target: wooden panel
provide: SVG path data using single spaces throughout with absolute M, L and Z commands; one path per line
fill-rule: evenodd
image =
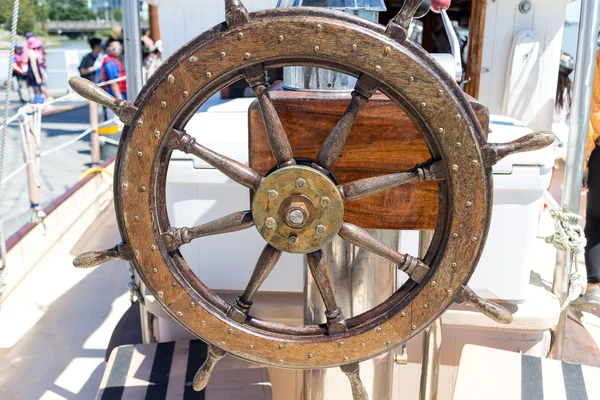
M 431 157 L 419 131 L 404 113 L 400 112 L 397 106 L 381 95 L 375 95 L 360 111 L 342 153 L 332 168 L 340 184 L 368 177 L 407 170 Z M 434 229 L 437 218 L 438 202 L 437 182 L 420 182 L 401 186 L 373 196 L 345 203 L 345 220 L 364 228 L 395 229 Z M 312 92 L 272 91 L 271 96 L 293 148 L 295 157 L 315 158 L 321 145 L 344 111 L 350 99 L 350 93 L 330 95 Z M 263 175 L 267 173 L 275 163 L 267 141 L 262 117 L 256 103 L 252 104 L 249 112 L 250 126 L 250 166 Z
M 492 95 L 491 91 L 492 77 L 491 70 L 494 59 L 494 52 L 495 42 L 494 38 L 496 27 L 496 18 L 498 6 L 498 2 L 493 2 L 486 5 L 486 13 L 484 27 L 484 37 L 483 41 L 484 47 L 482 53 L 482 61 L 480 79 L 477 98 L 482 102 L 489 105 L 490 98 Z
M 406 114 L 382 94 L 377 93 L 360 111 L 342 153 L 332 168 L 340 184 L 354 180 L 407 170 L 429 159 L 431 156 L 420 132 Z M 435 229 L 438 209 L 438 182 L 415 182 L 366 198 L 346 203 L 344 220 L 364 228 L 383 229 Z M 321 145 L 344 111 L 350 100 L 350 93 L 329 93 L 271 90 L 271 97 L 294 150 L 294 157 L 315 158 Z M 276 164 L 268 144 L 260 110 L 256 102 L 249 107 L 249 126 L 250 166 L 261 174 L 265 174 Z M 488 118 L 482 113 L 480 118 Z
M 479 95 L 479 89 L 482 63 L 484 40 L 484 29 L 486 17 L 487 0 L 471 0 L 471 10 L 469 28 L 469 37 L 468 62 L 466 76 L 469 81 L 465 85 L 465 92 L 471 96 L 477 99 Z

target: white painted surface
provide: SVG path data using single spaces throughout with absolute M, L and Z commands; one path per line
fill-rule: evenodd
M 64 235 L 2 303 L 0 312 L 0 398 L 9 400 L 60 399 L 94 399 L 104 370 L 104 355 L 116 323 L 130 306 L 127 284 L 129 280 L 126 264 L 121 261 L 111 261 L 98 268 L 77 269 L 71 264 L 75 255 L 85 251 L 111 247 L 120 242 L 113 207 L 108 207 L 95 221 L 87 232 L 72 228 Z
M 540 42 L 540 62 L 541 66 L 538 83 L 535 91 L 531 96 L 531 102 L 535 107 L 530 116 L 523 122 L 534 130 L 550 130 L 552 121 L 554 99 L 556 88 L 566 5 L 569 0 L 534 0 L 532 11 L 526 14 L 519 12 L 518 7 L 520 0 L 499 0 L 492 2 L 488 1 L 485 25 L 481 81 L 480 79 L 479 101 L 488 106 L 491 114 L 502 114 L 507 72 L 509 64 L 510 51 L 514 36 L 521 31 L 530 30 L 538 35 Z
M 551 124 L 561 48 L 566 6 L 569 0 L 534 0 L 532 11 L 524 15 L 518 10 L 519 0 L 500 0 L 487 3 L 482 66 L 483 72 L 481 76 L 479 100 L 489 107 L 491 114 L 503 114 L 503 100 L 510 55 L 510 51 L 514 36 L 521 31 L 529 30 L 535 32 L 540 40 L 540 69 L 538 83 L 530 96 L 531 109 L 522 121 L 534 130 L 550 130 Z M 168 56 L 192 38 L 225 20 L 224 8 L 222 0 L 204 0 L 200 3 L 193 0 L 177 0 L 171 1 L 157 0 L 164 49 L 163 55 Z M 250 12 L 275 7 L 277 0 L 245 0 L 244 4 Z
M 554 159 L 554 151 L 550 147 L 538 151 L 515 154 L 507 157 L 494 167 L 494 186 L 492 219 L 485 247 L 477 268 L 469 282 L 472 289 L 481 296 L 486 298 L 507 300 L 519 303 L 526 300 L 529 287 L 530 271 L 538 266 L 539 261 L 537 257 L 542 241 L 537 238 L 539 220 L 542 209 L 542 200 L 543 190 L 549 187 Z M 508 125 L 511 120 L 504 118 L 500 125 L 492 115 L 491 131 L 488 139 L 492 142 L 509 142 L 530 133 L 530 129 L 523 126 Z
M 540 53 L 538 35 L 532 31 L 525 30 L 516 34 L 513 39 L 513 43 L 507 71 L 506 83 L 504 95 L 503 115 L 508 115 L 522 121 L 527 121 L 534 117 L 537 110 L 537 105 L 532 101 L 532 97 L 536 96 L 536 92 L 539 82 L 539 74 L 540 70 L 539 57 Z
M 168 173 L 166 190 L 167 206 L 171 226 L 179 227 L 184 226 L 191 227 L 214 220 L 234 212 L 250 209 L 249 191 L 197 158 L 178 152 L 173 155 Z M 266 243 L 254 227 L 242 231 L 201 238 L 181 247 L 181 251 L 190 267 L 199 278 L 211 289 L 244 291 L 257 260 Z M 203 107 L 204 112 L 196 113 L 185 128 L 191 134 L 203 145 L 247 165 L 248 161 L 248 107 L 253 99 L 237 99 L 233 100 L 211 100 L 211 107 Z M 303 255 L 284 253 L 273 271 L 261 287 L 265 291 L 288 292 L 303 292 Z
M 171 1 L 159 0 L 154 1 L 158 6 L 159 19 L 161 28 L 161 38 L 163 42 L 163 57 L 169 56 L 185 43 L 201 33 L 224 21 L 225 19 L 224 0 L 173 0 Z M 249 12 L 252 12 L 275 7 L 278 0 L 245 0 L 244 3 Z

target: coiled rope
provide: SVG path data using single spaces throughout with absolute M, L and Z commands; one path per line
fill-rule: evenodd
M 554 245 L 554 247 L 563 252 L 572 252 L 573 256 L 571 259 L 571 272 L 568 278 L 568 293 L 565 299 L 561 305 L 561 311 L 567 308 L 570 303 L 579 297 L 585 294 L 587 282 L 587 274 L 585 268 L 581 268 L 580 261 L 587 243 L 583 229 L 577 222 L 583 217 L 565 210 L 555 209 L 557 210 L 550 210 L 550 215 L 555 221 L 554 227 L 556 231 L 551 235 L 542 238 L 546 243 Z
M 8 76 L 5 85 L 5 93 L 4 110 L 3 123 L 0 129 L 0 204 L 3 198 L 2 191 L 2 181 L 4 162 L 4 158 L 6 139 L 6 133 L 8 125 L 9 115 L 10 96 L 11 90 L 13 70 L 13 56 L 15 49 L 20 1 L 21 0 L 14 0 L 13 7 L 11 30 L 11 36 L 8 61 Z M 5 287 L 4 278 L 6 271 L 6 245 L 3 228 L 3 221 L 0 217 L 0 255 L 1 259 L 0 270 L 0 293 L 2 293 Z

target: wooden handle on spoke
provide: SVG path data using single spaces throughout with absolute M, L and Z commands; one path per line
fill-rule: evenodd
M 240 211 L 198 226 L 190 228 L 185 227 L 179 228 L 171 228 L 166 232 L 162 233 L 161 237 L 164 242 L 167 251 L 172 251 L 185 244 L 189 243 L 193 240 L 201 237 L 239 231 L 253 226 L 254 222 L 250 211 Z
M 112 110 L 120 119 L 125 125 L 130 125 L 137 110 L 137 108 L 131 103 L 127 101 L 113 97 L 97 85 L 86 79 L 79 77 L 73 77 L 69 79 L 69 84 L 74 91 L 81 96 L 89 100 L 104 106 Z
M 512 154 L 521 152 L 538 150 L 546 147 L 550 145 L 554 142 L 555 138 L 554 134 L 550 132 L 538 131 L 527 135 L 511 142 L 505 143 L 489 143 L 482 148 L 482 153 L 486 167 L 490 167 L 494 165 L 504 158 Z
M 368 394 L 360 378 L 360 372 L 358 363 L 351 363 L 353 364 L 344 365 L 340 367 L 342 371 L 348 378 L 350 382 L 353 400 L 369 400 Z
M 224 357 L 226 353 L 225 351 L 213 345 L 209 345 L 207 359 L 197 372 L 193 380 L 193 388 L 196 392 L 205 389 L 211 377 L 215 367 L 218 361 Z
M 386 35 L 394 39 L 400 43 L 403 43 L 407 39 L 409 26 L 414 17 L 417 10 L 422 2 L 422 0 L 406 0 L 400 12 L 390 21 L 386 27 Z
M 91 268 L 111 260 L 123 260 L 128 261 L 132 259 L 132 255 L 127 244 L 121 243 L 112 248 L 104 250 L 87 252 L 79 255 L 73 260 L 73 265 L 78 268 Z
M 484 299 L 479 296 L 471 289 L 466 285 L 463 285 L 455 298 L 455 302 L 460 303 L 467 303 L 477 308 L 485 315 L 496 322 L 504 324 L 510 324 L 513 320 L 513 316 L 508 310 L 496 303 L 486 299 Z

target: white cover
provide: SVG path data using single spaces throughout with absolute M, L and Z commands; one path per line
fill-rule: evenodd
M 538 35 L 533 31 L 526 30 L 518 33 L 514 36 L 507 72 L 503 104 L 503 114 L 527 123 L 534 118 L 539 106 L 536 102 L 534 98 L 537 89 L 540 72 L 540 44 Z

